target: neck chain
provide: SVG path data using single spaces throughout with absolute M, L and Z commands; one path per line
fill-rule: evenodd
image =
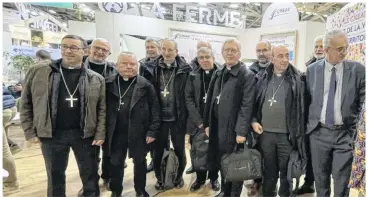
M 135 82 L 136 78 L 132 80 L 132 81 L 125 92 L 124 91 L 123 95 L 121 95 L 120 84 L 120 78 L 118 74 L 118 86 L 119 98 L 120 96 L 119 101 L 119 105 L 117 110 L 120 111 L 121 104 L 122 105 L 124 105 L 124 102 L 122 102 L 123 97 L 124 97 L 130 88 L 133 83 Z
M 275 96 L 278 91 L 284 80 L 284 76 L 283 78 L 276 90 L 274 92 L 274 87 L 275 87 L 274 85 L 275 81 L 275 77 L 273 77 L 273 81 L 272 84 L 273 82 L 272 88 L 273 86 L 272 93 L 272 98 L 268 100 L 270 102 L 270 106 L 272 106 L 274 102 L 275 104 L 277 101 L 275 100 Z
M 203 96 L 204 102 L 205 104 L 207 99 L 207 94 L 209 90 L 210 86 L 210 83 L 209 85 L 207 89 L 206 90 L 205 81 L 205 76 L 204 75 L 205 69 L 203 73 L 202 72 L 203 80 L 203 85 L 205 93 L 204 98 Z M 210 72 L 209 73 L 210 75 Z
M 79 86 L 80 82 L 78 82 L 78 83 L 73 93 L 74 94 L 71 94 L 66 82 L 65 77 L 64 79 L 62 64 L 60 67 L 60 71 L 62 78 L 63 81 L 65 85 L 67 91 L 69 95 L 69 96 L 70 97 L 65 99 L 70 102 L 70 107 L 73 107 L 73 102 L 78 100 L 78 99 L 73 97 L 77 90 Z
M 162 76 L 164 85 L 164 91 L 163 89 L 162 93 L 165 98 L 167 94 L 169 94 L 169 92 L 167 90 L 167 88 L 175 72 L 175 68 L 174 68 L 169 79 L 167 83 L 166 84 L 165 79 L 163 69 L 161 69 Z
M 220 92 L 218 96 L 216 97 L 217 101 L 217 104 L 219 104 L 221 95 L 223 91 L 223 84 L 224 76 L 226 72 L 226 70 L 224 70 L 222 74 L 221 85 Z M 227 69 L 226 67 L 225 69 Z

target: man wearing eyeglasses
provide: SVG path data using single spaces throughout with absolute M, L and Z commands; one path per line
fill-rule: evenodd
M 332 175 L 334 182 L 334 196 L 349 197 L 349 190 L 348 186 L 351 170 L 351 165 L 353 157 L 353 139 L 355 135 L 356 125 L 365 97 L 365 69 L 363 65 L 356 61 L 345 60 L 349 43 L 347 35 L 342 30 L 330 30 L 323 36 L 323 46 L 326 58 L 308 66 L 306 74 L 307 84 L 306 90 L 309 109 L 307 129 L 305 134 L 309 135 L 311 146 L 310 146 L 316 191 L 317 196 L 330 196 L 331 186 L 330 180 Z
M 28 72 L 25 79 L 26 83 L 22 95 L 21 100 L 20 117 L 26 140 L 32 143 L 41 143 L 41 149 L 45 162 L 48 180 L 47 196 L 52 197 L 56 196 L 61 197 L 65 197 L 65 172 L 67 168 L 70 149 L 72 148 L 78 165 L 83 187 L 83 192 L 79 196 L 90 197 L 95 197 L 100 195 L 98 183 L 98 178 L 96 158 L 96 146 L 100 146 L 104 143 L 106 127 L 105 126 L 106 113 L 105 92 L 105 82 L 102 76 L 86 68 L 82 62 L 86 43 L 81 37 L 74 35 L 67 35 L 62 39 L 61 48 L 61 52 L 62 58 L 52 62 L 43 62 L 32 67 Z
M 267 41 L 260 41 L 256 46 L 256 50 L 257 58 L 258 60 L 251 65 L 250 65 L 249 69 L 256 75 L 259 71 L 264 71 L 271 63 L 270 58 L 271 60 L 271 44 Z

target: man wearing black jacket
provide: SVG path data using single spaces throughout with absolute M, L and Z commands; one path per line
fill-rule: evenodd
M 222 49 L 222 55 L 225 60 L 225 64 L 223 69 L 216 73 L 210 83 L 210 87 L 206 104 L 204 123 L 205 131 L 209 133 L 209 151 L 208 156 L 211 170 L 219 168 L 221 157 L 226 154 L 231 153 L 237 146 L 237 149 L 244 147 L 249 126 L 251 122 L 253 106 L 254 104 L 255 80 L 254 75 L 239 59 L 241 55 L 241 45 L 239 41 L 235 39 L 229 39 L 224 42 Z M 217 196 L 230 196 L 235 197 L 240 196 L 242 189 L 243 182 L 225 182 L 224 177 L 224 172 L 221 171 L 221 193 Z
M 251 65 L 250 65 L 249 69 L 256 75 L 258 72 L 263 71 L 270 65 L 271 61 L 270 62 L 271 44 L 267 41 L 260 41 L 256 46 L 256 52 L 258 61 L 255 62 Z
M 136 193 L 136 197 L 149 197 L 148 193 L 145 191 L 146 181 L 146 156 L 148 145 L 154 141 L 159 130 L 160 126 L 160 108 L 157 96 L 153 85 L 142 76 L 137 75 L 138 63 L 135 55 L 129 52 L 123 52 L 118 56 L 117 67 L 119 74 L 115 74 L 107 78 L 107 123 L 107 151 L 103 154 L 109 154 L 110 158 L 110 165 L 111 177 L 110 188 L 112 191 L 112 197 L 120 197 L 122 193 L 123 188 L 122 184 L 124 175 L 123 165 L 129 148 L 129 158 L 133 158 L 134 168 L 134 186 Z
M 211 79 L 219 68 L 219 67 L 214 61 L 215 59 L 211 49 L 206 47 L 203 47 L 197 50 L 197 59 L 201 65 L 197 69 L 191 72 L 189 78 L 188 76 L 185 92 L 187 109 L 189 113 L 187 124 L 187 131 L 191 139 L 198 132 L 205 132 L 204 129 L 203 118 L 204 120 L 204 112 L 210 81 Z M 197 179 L 192 185 L 190 189 L 193 192 L 199 189 L 204 184 L 206 179 L 207 171 L 196 171 Z M 218 191 L 220 188 L 218 181 L 218 170 L 214 169 L 209 171 L 209 176 L 213 191 Z
M 303 99 L 304 91 L 304 83 L 298 70 L 293 67 L 289 62 L 289 52 L 286 46 L 275 46 L 272 50 L 272 63 L 264 72 L 260 72 L 257 76 L 255 107 L 252 125 L 254 131 L 259 134 L 259 149 L 263 156 L 264 161 L 263 176 L 263 185 L 262 190 L 263 196 L 273 197 L 277 196 L 276 189 L 278 178 L 280 179 L 280 186 L 278 194 L 284 197 L 290 196 L 290 186 L 287 177 L 288 162 L 291 151 L 300 147 L 304 147 L 304 103 Z M 304 152 L 306 150 L 299 150 Z
M 178 48 L 175 40 L 169 39 L 163 39 L 161 43 L 161 56 L 154 60 L 149 62 L 141 67 L 143 71 L 142 75 L 151 81 L 155 88 L 160 103 L 162 120 L 161 125 L 160 132 L 156 139 L 155 146 L 154 169 L 157 180 L 155 187 L 158 190 L 164 190 L 163 179 L 160 169 L 162 157 L 165 148 L 169 149 L 168 139 L 170 135 L 174 148 L 175 153 L 178 158 L 179 164 L 178 171 L 175 182 L 175 187 L 180 188 L 184 187 L 183 174 L 186 165 L 185 144 L 186 123 L 188 114 L 186 108 L 184 90 L 187 78 L 192 69 L 184 59 L 178 55 Z

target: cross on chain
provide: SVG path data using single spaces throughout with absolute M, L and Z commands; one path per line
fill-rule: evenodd
M 272 98 L 267 101 L 270 102 L 270 106 L 272 106 L 274 102 L 275 104 L 277 102 L 274 98 L 273 96 Z
M 203 98 L 205 104 L 207 99 L 207 94 L 205 92 L 205 96 Z
M 221 94 L 216 97 L 217 101 L 217 104 L 219 104 Z
M 169 93 L 165 87 L 164 91 L 160 92 L 162 93 L 165 98 Z
M 65 99 L 65 100 L 70 102 L 70 107 L 73 107 L 74 100 L 75 101 L 79 100 L 78 99 L 73 97 L 73 95 L 70 95 L 70 97 Z

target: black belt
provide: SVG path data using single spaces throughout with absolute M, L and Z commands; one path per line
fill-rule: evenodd
M 337 125 L 329 126 L 320 122 L 319 125 L 320 127 L 325 128 L 331 130 L 342 130 L 346 129 L 344 125 Z

